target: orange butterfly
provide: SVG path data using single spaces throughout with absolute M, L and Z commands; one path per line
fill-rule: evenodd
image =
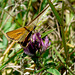
M 48 4 L 43 10 L 43 11 L 39 13 L 37 17 L 32 20 L 27 26 L 14 30 L 6 33 L 9 38 L 16 41 L 24 46 L 26 46 L 27 43 L 29 38 L 31 35 L 31 34 L 35 27 L 37 27 L 37 23 L 38 23 L 43 20 L 44 20 L 45 16 L 46 18 L 48 13 L 49 15 L 50 9 L 49 11 L 50 8 Z

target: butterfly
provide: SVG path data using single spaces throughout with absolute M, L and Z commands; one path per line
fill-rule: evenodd
M 49 4 L 37 15 L 38 16 L 34 18 L 29 24 L 24 27 L 16 29 L 17 30 L 10 31 L 6 33 L 9 38 L 13 40 L 14 40 L 19 43 L 23 46 L 25 47 L 27 44 L 31 35 L 33 30 L 37 27 L 42 26 L 38 24 L 43 21 L 44 21 L 44 20 L 47 16 L 49 14 L 50 10 Z

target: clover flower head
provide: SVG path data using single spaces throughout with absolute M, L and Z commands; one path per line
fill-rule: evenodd
M 29 42 L 26 48 L 23 48 L 25 53 L 26 54 L 31 55 L 35 55 L 37 50 L 41 52 L 42 51 L 44 51 L 50 46 L 51 42 L 50 44 L 49 40 L 47 36 L 45 38 L 45 42 L 43 42 L 43 38 L 42 40 L 40 33 L 35 33 L 32 37 L 32 38 Z

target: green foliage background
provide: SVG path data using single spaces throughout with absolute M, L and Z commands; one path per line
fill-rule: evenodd
M 43 27 L 38 28 L 38 31 L 39 29 L 43 39 L 46 36 L 48 36 L 49 40 L 51 43 L 50 47 L 42 54 L 44 55 L 39 56 L 38 63 L 39 64 L 36 64 L 34 72 L 33 70 L 32 72 L 30 68 L 30 71 L 26 69 L 35 64 L 33 60 L 29 56 L 25 55 L 23 50 L 19 44 L 17 43 L 15 43 L 8 53 L 5 55 L 3 60 L 0 59 L 0 75 L 17 75 L 15 74 L 21 75 L 26 73 L 27 70 L 30 74 L 31 75 L 50 75 L 74 75 L 74 65 L 75 47 L 75 1 L 73 0 L 0 0 L 0 56 L 1 57 L 3 57 L 3 55 L 7 48 L 11 45 L 12 41 L 13 40 L 9 40 L 6 34 L 6 32 L 14 30 L 18 28 L 26 26 L 29 22 L 33 19 L 45 8 L 47 4 L 49 4 L 51 9 L 50 10 L 49 19 L 43 25 L 45 26 Z

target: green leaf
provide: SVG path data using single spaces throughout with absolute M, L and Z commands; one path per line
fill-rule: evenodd
M 53 3 L 57 3 L 58 1 L 59 0 L 54 0 Z
M 50 0 L 48 0 L 48 2 L 53 12 L 59 23 L 61 27 L 61 31 L 63 44 L 66 57 L 67 57 L 67 51 L 68 51 L 66 47 L 66 43 L 64 31 L 63 21 L 60 16 L 56 10 L 54 6 Z M 64 8 L 64 1 L 63 3 L 63 8 Z M 64 10 L 64 9 L 63 9 L 63 10 Z
M 7 46 L 8 42 L 6 37 L 3 35 L 3 45 L 6 46 Z
M 49 49 L 47 49 L 43 55 L 43 58 L 46 58 L 47 57 L 49 53 Z
M 6 31 L 10 26 L 11 28 L 11 25 L 12 17 L 10 17 L 4 26 L 3 30 Z
M 11 27 L 6 30 L 5 33 L 9 31 L 11 31 L 15 29 L 16 27 L 16 23 L 15 23 L 11 25 Z
M 48 75 L 52 75 L 49 73 L 45 74 Z
M 59 15 L 54 6 L 50 1 L 51 0 L 48 0 L 48 2 L 52 10 L 58 21 L 61 26 L 62 22 L 62 21 Z
M 43 0 L 42 4 L 41 5 L 41 12 L 43 10 L 47 3 L 47 0 Z
M 54 31 L 54 29 L 49 31 L 48 31 L 44 33 L 42 33 L 42 37 L 40 38 L 43 38 L 49 34 Z
M 41 69 L 36 71 L 36 73 L 39 73 L 45 69 L 45 67 Z
M 0 48 L 4 48 L 5 46 L 4 47 L 3 43 L 0 43 Z
M 61 55 L 59 53 L 53 45 L 52 47 L 57 55 L 64 64 L 65 64 L 65 62 Z
M 36 2 L 38 0 L 32 0 L 32 2 Z
M 51 68 L 47 69 L 47 71 L 48 72 L 54 75 L 61 75 L 59 71 L 56 69 Z

